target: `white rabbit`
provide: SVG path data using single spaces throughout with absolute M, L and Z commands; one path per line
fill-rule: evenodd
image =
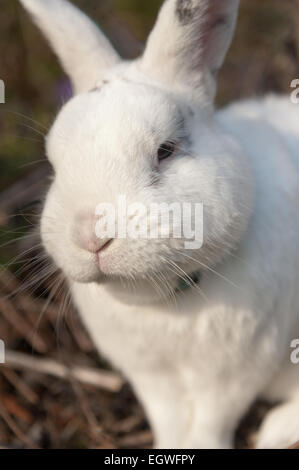
M 47 138 L 47 155 L 54 168 L 55 175 L 45 202 L 41 223 L 41 232 L 45 248 L 68 279 L 76 306 L 97 347 L 130 381 L 145 409 L 154 433 L 157 448 L 233 448 L 235 432 L 241 419 L 258 396 L 282 403 L 271 411 L 262 425 L 257 444 L 261 448 L 286 447 L 299 440 L 299 367 L 290 362 L 291 341 L 299 337 L 299 179 L 299 106 L 292 104 L 289 97 L 277 97 L 241 102 L 219 112 L 214 112 L 217 73 L 223 62 L 234 32 L 239 2 L 235 0 L 166 0 L 141 58 L 128 62 L 122 60 L 98 28 L 81 12 L 65 0 L 20 0 L 50 41 L 74 85 L 76 96 L 63 107 Z M 160 239 L 102 239 L 95 236 L 95 207 L 102 202 L 116 203 L 121 194 L 132 202 L 204 202 L 204 244 L 199 250 L 187 250 L 182 240 Z M 181 277 L 190 278 L 199 271 L 202 277 L 183 292 L 178 288 Z

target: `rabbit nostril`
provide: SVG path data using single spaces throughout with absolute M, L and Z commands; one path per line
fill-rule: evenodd
M 96 232 L 96 219 L 91 211 L 82 211 L 76 214 L 72 230 L 72 238 L 74 243 L 80 248 L 93 254 L 99 253 L 108 247 L 112 240 L 108 237 L 102 238 L 97 237 Z

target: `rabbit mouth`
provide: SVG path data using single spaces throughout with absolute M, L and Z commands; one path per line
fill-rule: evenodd
M 109 240 L 104 242 L 104 243 L 101 247 L 97 252 L 97 256 L 99 260 L 99 262 L 100 262 L 103 251 L 104 252 L 108 249 L 113 242 L 115 240 L 111 239 Z
M 102 273 L 106 271 L 108 267 L 109 263 L 109 253 L 107 253 L 109 247 L 113 244 L 114 240 L 112 239 L 107 241 L 106 241 L 102 247 L 97 251 L 96 256 L 96 262 L 99 268 Z

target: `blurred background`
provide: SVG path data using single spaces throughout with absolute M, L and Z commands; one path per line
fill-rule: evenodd
M 6 344 L 6 366 L 0 366 L 0 448 L 142 448 L 151 446 L 151 436 L 141 408 L 136 402 L 130 387 L 98 357 L 76 314 L 72 308 L 66 287 L 56 273 L 50 272 L 41 256 L 37 231 L 39 208 L 49 180 L 50 170 L 45 158 L 43 140 L 58 110 L 71 94 L 69 83 L 40 33 L 32 24 L 16 0 L 0 0 L 0 77 L 6 84 L 6 103 L 0 105 L 0 337 Z M 236 35 L 225 66 L 220 75 L 217 105 L 222 106 L 233 100 L 261 95 L 269 92 L 290 93 L 290 82 L 299 76 L 299 0 L 241 0 L 241 11 Z M 162 0 L 73 0 L 75 4 L 91 15 L 101 26 L 124 57 L 133 58 L 141 51 L 146 37 L 152 26 Z M 261 402 L 249 415 L 241 426 L 236 440 L 239 447 L 253 446 L 255 429 L 268 406 Z

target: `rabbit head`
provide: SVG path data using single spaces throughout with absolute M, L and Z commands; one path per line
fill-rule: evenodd
M 99 29 L 81 12 L 65 0 L 20 0 L 46 35 L 73 84 L 75 96 L 62 108 L 47 138 L 47 154 L 54 170 L 54 177 L 45 202 L 41 223 L 41 230 L 44 246 L 55 262 L 70 279 L 79 282 L 98 282 L 132 278 L 146 280 L 152 275 L 163 272 L 170 279 L 177 277 L 180 270 L 187 272 L 217 263 L 237 245 L 247 227 L 252 208 L 253 192 L 250 173 L 240 147 L 217 126 L 213 106 L 216 89 L 217 73 L 223 62 L 234 32 L 239 0 L 166 0 L 161 9 L 158 20 L 149 38 L 143 55 L 135 61 L 123 61 Z M 96 207 L 104 202 L 116 206 L 121 196 L 125 196 L 128 204 L 141 203 L 148 208 L 152 204 L 203 203 L 203 245 L 191 251 L 186 248 L 186 239 L 162 238 L 99 237 L 95 232 L 97 220 Z M 137 223 L 144 223 L 146 217 Z

